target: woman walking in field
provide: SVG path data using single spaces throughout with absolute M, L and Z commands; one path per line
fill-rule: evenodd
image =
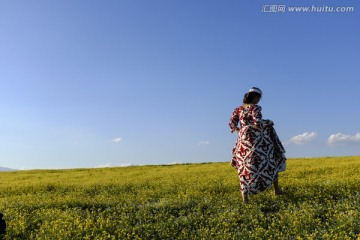
M 229 124 L 232 133 L 237 131 L 238 137 L 235 146 L 232 151 L 232 158 L 231 165 L 237 169 L 240 180 L 240 187 L 244 203 L 248 203 L 248 194 L 256 194 L 268 188 L 273 184 L 276 195 L 284 194 L 278 185 L 278 172 L 285 170 L 286 162 L 285 151 L 276 133 L 271 120 L 262 120 L 261 107 L 257 105 L 261 98 L 262 92 L 259 88 L 253 87 L 245 95 L 243 101 L 243 105 L 235 109 L 231 116 Z M 240 122 L 240 129 L 238 126 Z

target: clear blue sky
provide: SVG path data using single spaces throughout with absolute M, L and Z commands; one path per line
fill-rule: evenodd
M 127 165 L 230 161 L 232 148 L 237 136 L 230 133 L 228 122 L 233 109 L 241 104 L 244 93 L 253 86 L 261 88 L 264 94 L 260 104 L 263 109 L 263 117 L 272 120 L 290 158 L 301 157 L 360 155 L 360 1 L 278 0 L 106 0 L 55 0 L 0 0 L 0 166 L 19 169 L 52 168 L 70 168 Z M 288 6 L 310 6 L 354 7 L 354 12 L 289 12 Z M 285 12 L 270 12 L 270 6 L 286 5 Z

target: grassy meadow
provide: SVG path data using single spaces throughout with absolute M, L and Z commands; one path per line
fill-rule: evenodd
M 287 195 L 275 197 L 272 189 L 250 197 L 250 204 L 243 204 L 239 190 L 239 182 L 236 171 L 229 163 L 214 163 L 159 166 L 143 166 L 91 169 L 53 170 L 41 170 L 6 172 L 0 173 L 0 209 L 7 223 L 7 231 L 2 239 L 175 239 L 360 239 L 360 157 L 336 157 L 330 158 L 289 159 L 287 163 L 287 171 L 280 173 L 280 184 Z

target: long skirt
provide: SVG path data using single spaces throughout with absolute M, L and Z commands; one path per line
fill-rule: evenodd
M 279 170 L 280 171 L 284 171 L 285 163 L 286 163 L 285 150 L 272 124 L 267 124 L 263 123 L 261 130 L 252 126 L 242 126 L 240 129 L 238 138 L 235 147 L 233 148 L 231 165 L 237 169 L 240 180 L 241 193 L 252 194 L 256 194 L 266 189 L 271 186 L 273 182 L 277 180 Z

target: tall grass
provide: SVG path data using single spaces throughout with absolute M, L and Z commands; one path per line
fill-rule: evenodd
M 280 173 L 280 184 L 287 195 L 275 197 L 272 189 L 250 197 L 250 204 L 246 205 L 242 203 L 239 188 L 239 181 L 235 170 L 227 163 L 216 163 L 161 166 L 144 166 L 116 168 L 59 170 L 43 170 L 4 172 L 0 174 L 0 207 L 8 226 L 4 239 L 360 239 L 360 157 L 293 159 L 288 160 L 287 171 Z

